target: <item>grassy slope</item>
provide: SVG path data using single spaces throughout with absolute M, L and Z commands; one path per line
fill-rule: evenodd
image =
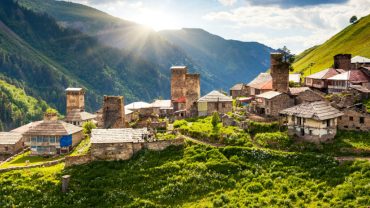
M 294 69 L 299 72 L 305 69 L 304 75 L 309 75 L 310 71 L 309 69 L 305 70 L 309 64 L 315 63 L 311 69 L 312 73 L 318 72 L 333 65 L 333 56 L 340 53 L 350 53 L 354 56 L 358 55 L 368 57 L 370 57 L 370 15 L 362 18 L 355 24 L 350 25 L 342 31 L 331 38 L 323 44 L 314 48 L 308 52 L 304 53 L 293 65 Z
M 77 166 L 63 170 L 63 165 L 46 168 L 7 172 L 0 175 L 0 207 L 7 207 L 72 207 L 213 207 L 243 207 L 248 206 L 253 207 L 342 207 L 346 206 L 363 207 L 370 204 L 370 162 L 358 162 L 339 165 L 330 157 L 314 154 L 286 153 L 237 147 L 214 148 L 197 145 L 189 145 L 183 148 L 173 147 L 161 152 L 142 151 L 130 161 L 110 162 L 95 162 L 89 165 Z M 60 177 L 65 174 L 71 174 L 70 193 L 63 195 L 60 191 Z
M 43 117 L 43 113 L 49 106 L 43 101 L 27 95 L 24 90 L 10 84 L 5 81 L 0 79 L 0 105 L 1 109 L 0 122 L 0 131 L 8 130 L 17 126 L 22 125 L 34 120 L 40 119 Z

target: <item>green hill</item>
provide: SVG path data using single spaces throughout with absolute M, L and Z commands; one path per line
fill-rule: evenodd
M 28 123 L 32 121 L 42 119 L 44 111 L 49 107 L 44 101 L 37 99 L 27 95 L 24 90 L 13 85 L 2 79 L 0 79 L 0 131 L 6 131 L 11 129 Z
M 305 76 L 309 75 L 311 70 L 312 74 L 332 66 L 333 62 L 333 56 L 337 54 L 344 53 L 349 53 L 355 56 L 359 55 L 361 56 L 370 57 L 370 14 L 368 16 L 361 18 L 357 23 L 350 25 L 346 28 L 337 34 L 321 45 L 311 48 L 307 50 L 298 56 L 296 61 L 293 65 L 295 71 L 299 72 L 303 72 Z M 308 66 L 312 65 L 312 67 Z
M 128 161 L 96 162 L 86 165 L 72 167 L 63 170 L 63 165 L 19 171 L 13 171 L 0 174 L 0 207 L 77 207 L 145 207 L 149 208 L 174 207 L 345 207 L 367 207 L 370 203 L 369 182 L 370 167 L 368 162 L 360 161 L 339 165 L 333 158 L 315 153 L 311 154 L 289 153 L 240 147 L 215 148 L 197 145 L 190 145 L 183 147 L 172 147 L 160 152 L 142 151 L 132 159 Z M 70 188 L 69 192 L 65 194 L 61 193 L 61 176 L 66 174 L 71 175 Z

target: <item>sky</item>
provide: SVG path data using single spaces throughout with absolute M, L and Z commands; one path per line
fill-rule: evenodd
M 293 52 L 297 54 L 310 47 L 322 43 L 350 24 L 349 20 L 354 14 L 359 18 L 370 14 L 370 0 L 263 0 L 151 0 L 68 0 L 75 2 L 84 4 L 98 9 L 117 17 L 146 25 L 156 30 L 176 29 L 187 28 L 201 28 L 227 39 L 231 39 L 245 41 L 256 41 L 276 49 L 286 46 Z

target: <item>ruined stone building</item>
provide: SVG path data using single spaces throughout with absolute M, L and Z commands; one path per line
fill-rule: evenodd
M 230 90 L 230 96 L 234 99 L 238 98 L 236 97 L 240 97 L 247 96 L 248 94 L 248 88 L 245 84 L 241 83 L 237 83 L 239 84 L 235 84 L 232 88 L 230 88 L 229 92 Z
M 9 132 L 0 132 L 0 162 L 3 159 L 7 158 L 21 151 L 25 146 L 24 142 L 23 141 L 23 136 L 21 133 Z
M 269 91 L 264 93 L 263 93 L 256 96 L 255 103 L 252 103 L 254 104 L 250 106 L 250 111 L 258 114 L 267 116 L 278 117 L 281 110 L 285 109 L 294 105 L 294 100 L 286 93 L 279 92 L 275 91 Z
M 343 115 L 338 118 L 338 128 L 344 130 L 365 131 L 369 131 L 370 129 L 370 115 L 367 111 L 362 105 L 357 105 L 359 106 L 354 106 L 342 109 L 341 112 L 342 110 Z
M 66 91 L 66 111 L 67 109 L 65 120 L 66 122 L 74 125 L 81 126 L 84 122 L 91 121 L 95 122 L 96 115 L 90 114 L 92 113 L 85 112 L 85 90 L 81 88 L 68 88 L 64 91 Z
M 214 111 L 215 112 L 222 113 L 227 113 L 232 111 L 233 107 L 232 103 L 233 101 L 231 97 L 225 95 L 218 91 L 213 91 L 200 98 L 197 102 L 198 116 L 205 116 L 212 115 Z
M 289 94 L 294 100 L 294 104 L 296 105 L 301 104 L 306 102 L 310 102 L 323 101 L 325 100 L 324 96 L 312 90 L 308 87 L 296 87 L 292 88 L 289 88 Z
M 292 136 L 297 136 L 304 139 L 308 141 L 317 143 L 326 141 L 334 138 L 337 132 L 337 118 L 343 115 L 340 111 L 332 107 L 327 103 L 323 101 L 319 101 L 317 102 L 303 103 L 290 108 L 285 109 L 280 112 L 280 114 L 285 115 L 285 121 L 288 128 L 288 134 Z
M 125 113 L 123 96 L 104 96 L 103 105 L 102 109 L 101 110 L 101 118 L 99 126 L 100 126 L 105 129 L 116 128 L 122 128 L 126 127 L 125 120 Z
M 188 70 L 186 66 L 172 66 L 171 69 L 171 100 L 174 107 L 174 111 L 182 111 L 186 114 L 191 114 L 191 108 L 195 105 L 196 101 L 200 98 L 200 74 L 189 74 L 187 70 Z
M 284 62 L 283 61 L 283 54 L 279 53 L 272 53 L 270 54 L 271 58 L 270 57 L 271 65 L 271 74 L 270 72 L 272 79 L 272 90 L 284 93 L 288 93 L 289 83 L 289 64 Z

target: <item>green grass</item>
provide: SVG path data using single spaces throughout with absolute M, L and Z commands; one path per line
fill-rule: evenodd
M 312 73 L 314 73 L 323 70 L 332 66 L 333 62 L 333 56 L 340 53 L 351 53 L 353 57 L 358 55 L 368 57 L 370 57 L 370 38 L 370 15 L 362 18 L 356 23 L 351 25 L 346 28 L 337 34 L 321 45 L 311 48 L 299 55 L 297 60 L 293 65 L 293 67 L 296 72 L 303 72 L 305 76 L 310 75 L 310 69 Z M 315 64 L 311 67 L 307 68 L 311 63 Z
M 89 150 L 91 145 L 90 141 L 90 137 L 87 137 L 79 143 L 70 154 L 70 156 L 74 156 L 83 155 L 87 154 Z
M 367 207 L 370 203 L 370 163 L 359 161 L 340 165 L 330 157 L 318 154 L 300 153 L 290 153 L 241 147 L 214 148 L 201 145 L 188 145 L 184 147 L 171 147 L 161 152 L 141 151 L 132 160 L 126 161 L 104 162 L 94 162 L 88 165 L 76 166 L 63 170 L 63 164 L 52 167 L 8 172 L 0 174 L 0 207 L 154 207 Z M 60 193 L 60 177 L 65 174 L 71 175 L 70 190 L 67 194 Z
M 59 159 L 65 156 L 51 157 L 32 156 L 30 156 L 30 151 L 28 151 L 24 153 L 20 155 L 19 155 L 12 160 L 8 162 L 4 163 L 0 165 L 0 168 L 19 167 L 23 166 L 36 165 L 51 161 Z

